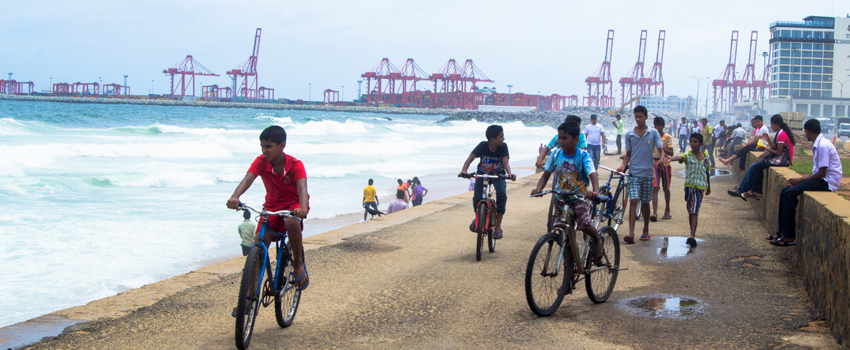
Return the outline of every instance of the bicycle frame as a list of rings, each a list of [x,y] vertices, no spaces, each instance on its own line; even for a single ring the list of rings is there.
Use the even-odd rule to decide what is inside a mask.
[[[280,290],[276,289],[278,282],[281,263],[285,258],[288,259],[288,255],[291,254],[288,244],[288,236],[286,231],[278,232],[271,230],[267,215],[262,215],[260,235],[258,241],[255,245],[262,247],[264,254],[264,258],[263,265],[266,269],[261,269],[258,281],[262,281],[266,271],[271,275],[272,275],[271,265],[268,248],[264,241],[265,234],[267,230],[276,233],[281,239],[275,242],[274,242],[277,253],[277,260],[273,276],[272,284],[272,288],[276,294],[280,295],[284,291],[290,288],[294,288],[294,286],[286,286]],[[259,297],[262,288],[262,284],[259,284],[255,295]],[[286,257],[284,257],[284,253],[286,253]]]
[[[482,178],[483,184],[482,192],[482,196],[476,205],[476,212],[479,205],[486,205],[486,210],[485,227],[484,225],[485,230],[490,229],[490,224],[492,220],[491,215],[493,215],[494,207],[491,195],[492,189],[492,184],[488,178]],[[478,221],[479,219],[476,214],[476,227],[481,227]]]
[[[583,250],[580,255],[575,229],[575,214],[571,208],[565,202],[559,198],[556,203],[561,208],[559,216],[553,226],[553,230],[557,230],[559,238],[558,241],[560,249],[555,267],[563,263],[564,254],[568,245],[570,250],[576,271],[580,275],[586,276],[596,271],[610,268],[606,266],[600,266],[587,270],[582,263],[581,257],[586,254],[589,247],[585,243]],[[548,260],[550,255],[547,255],[547,259],[544,263],[544,271],[547,271],[550,261]],[[571,282],[575,283],[583,278],[578,279]],[[585,201],[584,199],[576,199],[578,200]],[[553,195],[558,195],[554,192]]]
[[[625,191],[626,187],[628,184],[627,174],[618,173],[614,170],[600,166],[600,168],[610,171],[611,173],[605,185],[600,188],[600,193],[603,193],[602,189],[606,190],[609,196],[609,200],[607,201],[607,205],[604,212],[596,214],[607,219],[614,217],[614,207],[616,206],[615,199],[619,200],[619,196],[615,195],[618,193],[612,193],[611,183],[613,179],[617,179],[616,191]],[[622,223],[620,219],[616,219],[614,229],[617,230]],[[599,228],[598,224],[602,222],[601,218],[593,224]],[[628,196],[628,193],[624,193],[620,195]],[[625,211],[625,207],[620,209]]]

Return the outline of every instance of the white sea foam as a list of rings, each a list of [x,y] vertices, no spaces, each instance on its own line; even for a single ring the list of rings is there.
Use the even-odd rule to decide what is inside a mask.
[[[11,118],[0,118],[0,135],[5,136],[17,136],[26,135],[30,133],[25,130],[25,125],[22,123]]]

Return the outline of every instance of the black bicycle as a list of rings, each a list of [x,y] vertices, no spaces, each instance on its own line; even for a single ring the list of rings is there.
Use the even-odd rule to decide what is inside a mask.
[[[271,229],[269,225],[269,217],[275,215],[285,218],[294,218],[301,219],[291,215],[290,211],[283,210],[274,212],[260,211],[241,203],[237,210],[253,211],[260,215],[260,223],[261,227],[258,241],[251,249],[247,257],[243,271],[239,292],[236,312],[235,339],[236,346],[241,350],[248,348],[260,305],[267,308],[273,301],[275,306],[275,314],[278,325],[282,328],[289,327],[293,321],[300,302],[301,291],[297,290],[293,270],[293,256],[286,231],[278,232]],[[273,263],[270,258],[269,250],[264,241],[264,237],[268,234],[281,238],[274,243],[277,254],[277,260]],[[302,265],[304,261],[303,247],[302,252]]]
[[[509,179],[510,177],[505,175],[470,174],[462,173],[457,176],[464,178],[469,178],[482,179],[483,185],[482,197],[478,201],[476,205],[476,216],[472,226],[477,234],[476,251],[476,260],[480,261],[481,259],[484,241],[485,234],[487,238],[489,252],[494,253],[496,244],[493,235],[495,234],[494,230],[496,219],[496,204],[492,197],[492,184],[489,180],[496,179]]]
[[[604,253],[603,258],[593,261],[589,255],[594,251],[592,238],[584,233],[582,241],[576,238],[575,225],[575,214],[566,203],[585,200],[582,193],[547,191],[532,195],[532,197],[541,196],[551,193],[556,198],[554,214],[556,218],[553,228],[539,239],[532,250],[527,265],[525,277],[525,290],[527,302],[533,313],[539,316],[549,316],[557,310],[561,303],[565,294],[571,294],[577,284],[584,278],[587,295],[593,303],[604,303],[612,293],[619,270],[620,256],[620,247],[616,230],[608,225],[597,231],[603,241]],[[597,196],[603,202],[609,199],[604,196]]]
[[[629,199],[628,188],[631,175],[618,172],[616,170],[601,166],[597,167],[611,172],[606,185],[600,186],[599,195],[608,197],[608,201],[602,201],[598,206],[593,206],[592,217],[594,227],[598,229],[603,225],[613,227],[615,232],[623,222],[623,218],[629,203]],[[641,205],[638,205],[636,215],[638,220],[641,216]],[[612,180],[616,180],[617,182],[613,195],[611,186]]]

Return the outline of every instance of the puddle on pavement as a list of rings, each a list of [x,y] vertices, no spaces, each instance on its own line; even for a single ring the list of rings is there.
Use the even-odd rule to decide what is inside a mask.
[[[731,171],[722,169],[711,169],[709,172],[710,177],[724,176],[731,175]],[[687,177],[686,176],[686,172],[687,171],[683,170],[678,173],[678,177],[683,178]]]
[[[636,315],[657,318],[668,318],[685,320],[697,315],[703,314],[704,304],[698,300],[693,298],[682,296],[660,295],[647,296],[629,299],[622,302],[623,306]]]
[[[696,238],[698,248],[691,248],[686,242],[688,237],[677,237],[671,236],[662,238],[662,247],[657,248],[657,253],[664,258],[679,258],[695,252],[704,241],[703,239]]]

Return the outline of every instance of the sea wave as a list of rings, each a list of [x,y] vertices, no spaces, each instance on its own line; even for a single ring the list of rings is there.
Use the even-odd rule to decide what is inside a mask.
[[[186,127],[164,124],[153,124],[155,125],[143,126],[128,126],[113,128],[111,130],[135,133],[160,134],[181,134],[204,135],[239,134],[257,134],[260,132],[256,130],[236,129],[214,128],[196,128]]]
[[[24,124],[12,118],[0,118],[0,135],[5,136],[16,136],[27,135],[30,133],[26,131],[26,128]]]
[[[100,187],[162,187],[185,188],[215,184],[218,178],[197,172],[179,171],[167,171],[162,173],[150,174],[127,174],[100,176],[87,179],[87,183],[93,186]]]

